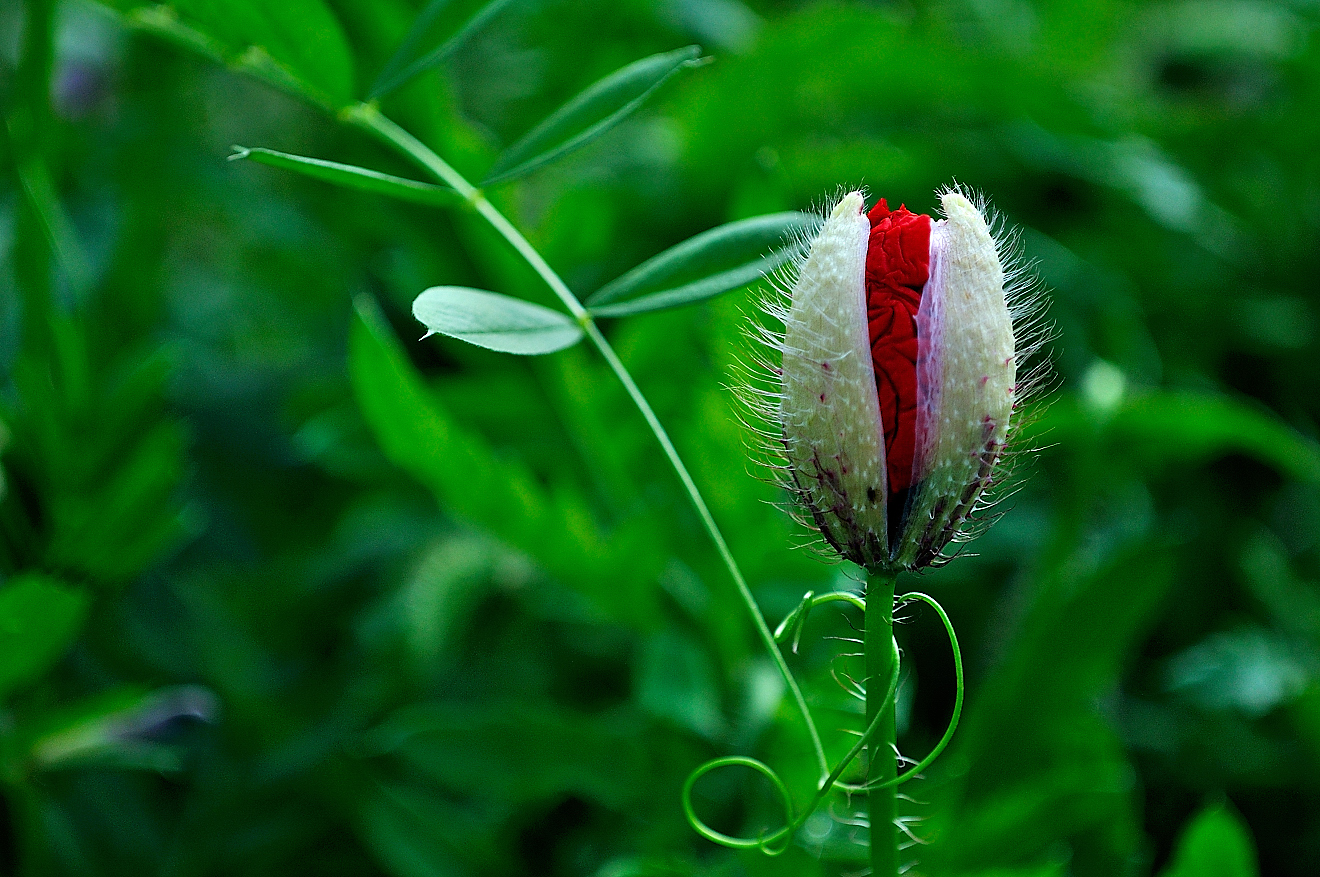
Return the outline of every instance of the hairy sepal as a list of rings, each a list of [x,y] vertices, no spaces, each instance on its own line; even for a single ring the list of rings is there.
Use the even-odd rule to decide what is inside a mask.
[[[850,192],[837,203],[813,243],[792,287],[782,341],[780,420],[791,486],[826,540],[844,557],[869,568],[887,567],[886,480],[882,424],[869,345],[864,278],[870,224],[863,212],[864,200],[860,192]]]
[[[948,190],[939,196],[945,218],[932,227],[930,274],[918,315],[919,352],[917,372],[918,388],[917,444],[913,478],[918,487],[910,508],[896,559],[901,567],[918,568],[937,562],[945,546],[956,537],[992,482],[1009,433],[1018,381],[1013,319],[1005,293],[1005,273],[998,246],[982,212],[959,190]]]

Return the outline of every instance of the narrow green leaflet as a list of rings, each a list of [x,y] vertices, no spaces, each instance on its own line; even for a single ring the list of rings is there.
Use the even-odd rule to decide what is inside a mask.
[[[611,128],[634,111],[671,76],[683,69],[700,63],[700,46],[690,46],[676,51],[654,55],[626,66],[590,86],[548,117],[498,158],[482,186],[489,185],[523,175],[588,143]]]
[[[587,303],[594,316],[615,317],[691,304],[752,283],[792,258],[796,250],[793,240],[819,226],[820,219],[812,213],[784,212],[733,222],[702,233],[659,254],[606,285],[588,298]]]
[[[413,314],[432,333],[439,333],[496,351],[525,355],[545,354],[569,347],[581,340],[584,334],[582,327],[565,314],[530,302],[490,292],[467,288],[446,286],[427,289],[414,300]]]
[[[473,4],[462,0],[432,0],[417,17],[407,36],[381,72],[371,90],[370,98],[378,98],[404,84],[418,74],[437,65],[454,52],[513,0],[489,0],[464,20],[464,15]]]
[[[0,586],[0,701],[20,687],[37,679],[64,654],[77,636],[85,618],[88,600],[84,592],[42,575],[29,573],[13,577]]]
[[[1179,840],[1173,859],[1159,877],[1255,877],[1259,874],[1254,843],[1248,830],[1239,817],[1224,805],[1215,804],[1206,807],[1192,819]]]
[[[447,187],[424,183],[351,165],[264,149],[235,146],[235,153],[228,158],[232,161],[246,159],[277,168],[294,171],[310,177],[345,187],[389,196],[416,203],[444,207],[462,203],[464,198],[455,190]]]

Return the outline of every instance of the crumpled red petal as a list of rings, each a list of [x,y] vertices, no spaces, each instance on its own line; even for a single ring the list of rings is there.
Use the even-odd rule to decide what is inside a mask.
[[[868,214],[871,226],[865,273],[869,338],[884,429],[888,488],[891,495],[912,486],[916,437],[918,337],[916,320],[923,288],[929,278],[931,219],[928,215],[911,213],[903,206],[891,212],[882,198]]]

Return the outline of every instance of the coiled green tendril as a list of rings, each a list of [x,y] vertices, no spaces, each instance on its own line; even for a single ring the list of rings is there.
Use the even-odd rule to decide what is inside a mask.
[[[884,710],[880,710],[857,742],[817,787],[808,805],[795,815],[791,793],[777,772],[760,760],[745,756],[730,756],[713,759],[702,764],[689,775],[682,790],[682,806],[689,824],[700,835],[723,846],[738,849],[757,849],[769,856],[777,856],[786,851],[793,837],[832,789],[837,787],[851,793],[865,793],[903,784],[925,770],[947,747],[960,719],[964,697],[964,674],[960,648],[953,626],[944,609],[934,598],[919,592],[911,592],[895,598],[896,608],[915,601],[925,602],[937,613],[948,634],[955,664],[956,694],[951,719],[942,737],[929,754],[911,768],[893,778],[881,782],[856,785],[840,782],[839,778],[879,731]],[[731,766],[746,767],[758,772],[770,782],[785,809],[785,825],[776,831],[754,838],[735,837],[712,829],[696,814],[691,798],[693,788],[700,778],[717,769]],[[792,651],[796,654],[803,627],[813,607],[829,602],[846,602],[865,612],[865,598],[846,592],[836,592],[817,596],[809,591],[799,605],[777,628],[774,635],[777,642],[792,634]],[[891,640],[893,651],[892,671],[883,705],[887,706],[897,694],[900,656],[897,640]]]

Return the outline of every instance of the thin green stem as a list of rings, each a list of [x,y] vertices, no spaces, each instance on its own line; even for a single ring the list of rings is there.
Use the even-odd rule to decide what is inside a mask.
[[[852,593],[840,591],[841,592],[832,592],[821,595],[814,595],[811,601],[811,606],[813,607],[832,602],[844,602],[864,612],[866,607],[865,599]]]
[[[461,174],[433,151],[410,133],[380,113],[374,104],[359,103],[345,108],[338,114],[342,121],[363,129],[382,140],[416,162],[439,180],[455,189],[466,199],[471,201],[479,197],[480,191]]]
[[[879,787],[868,793],[871,870],[872,877],[895,877],[899,873],[896,789],[891,782],[897,774],[895,699],[886,695],[883,699],[877,680],[897,677],[897,651],[893,646],[893,617],[895,574],[876,574],[869,575],[867,585],[864,641],[867,687],[867,724],[877,727],[871,739],[869,774]]]
[[[891,639],[891,673],[884,698],[880,700],[880,708],[868,723],[868,727],[853,747],[835,767],[819,786],[811,802],[791,828],[794,831],[803,824],[829,791],[837,785],[843,773],[862,751],[867,746],[875,745],[875,740],[883,729],[886,718],[885,712],[892,714],[898,685],[899,655],[896,641]]]
[[[628,371],[580,301],[530,243],[487,198],[460,173],[412,135],[384,116],[371,104],[359,104],[347,109],[341,114],[345,121],[363,128],[381,138],[412,159],[442,182],[456,189],[528,263],[552,290],[579,323],[622,384],[651,429],[683,486],[733,580],[762,641],[790,692],[806,726],[822,777],[829,775],[829,766],[820,737],[802,692],[779,649],[762,613],[705,501],[662,424]]]
[[[664,428],[630,374],[594,323],[588,319],[585,323],[586,332],[617,376],[649,425],[680,480],[737,587],[739,594],[754,622],[758,634],[793,697],[806,725],[822,776],[828,775],[829,767],[822,743],[800,687],[788,666],[761,611],[705,501]]]

